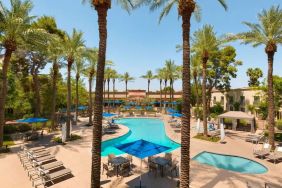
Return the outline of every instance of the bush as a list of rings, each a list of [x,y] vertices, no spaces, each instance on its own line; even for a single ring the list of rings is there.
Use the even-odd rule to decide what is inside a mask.
[[[12,134],[18,131],[18,130],[17,126],[13,125],[5,125],[4,128],[4,134]]]
[[[275,133],[274,137],[275,141],[280,142],[282,142],[282,133]],[[264,135],[266,136],[264,137],[268,137],[268,131],[265,131]]]
[[[232,119],[228,118],[224,118],[224,124],[232,124]]]
[[[26,132],[32,130],[32,127],[28,124],[23,124],[18,126],[18,131],[21,132]]]
[[[240,119],[239,121],[240,125],[247,126],[248,122],[246,120]]]
[[[203,119],[203,109],[199,107],[197,107],[194,109],[194,113],[196,118],[200,118],[202,121]],[[197,116],[198,114],[198,117]]]
[[[277,120],[276,122],[276,126],[278,130],[282,130],[282,120]]]
[[[217,103],[212,107],[210,108],[210,112],[216,115],[219,115],[223,113],[224,111],[223,107],[222,107],[221,103]]]
[[[75,134],[71,134],[70,140],[68,141],[73,141],[83,138],[80,136]],[[62,137],[54,137],[53,136],[52,141],[58,143],[64,143],[62,141]]]

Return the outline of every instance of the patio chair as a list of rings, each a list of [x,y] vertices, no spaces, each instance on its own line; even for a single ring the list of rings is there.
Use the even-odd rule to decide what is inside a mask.
[[[276,147],[275,151],[269,155],[268,154],[267,159],[274,162],[275,165],[277,161],[282,160],[282,146],[278,147]]]
[[[282,186],[280,185],[268,182],[265,183],[265,188],[282,188]]]
[[[46,184],[50,182],[53,184],[55,183],[53,181],[60,178],[64,177],[68,175],[71,175],[71,170],[69,169],[62,169],[62,170],[54,172],[49,174],[50,173],[47,173],[43,175],[42,176],[42,183],[41,183],[34,185],[35,187],[36,188],[40,185],[44,185],[42,186],[46,187]]]
[[[150,162],[148,163],[149,171],[148,176],[150,172],[153,172],[155,174],[155,178],[157,176],[158,172],[158,165],[152,162]]]
[[[112,164],[112,160],[117,157],[113,154],[109,154],[108,157],[108,165]]]
[[[105,134],[115,134],[116,132],[116,131],[108,128],[104,128],[102,133]]]
[[[254,150],[253,152],[254,156],[261,158],[261,159],[266,156],[269,155],[271,147],[270,148],[270,144],[266,143],[264,145],[263,143],[263,148],[258,150]]]
[[[173,172],[175,172],[175,175],[178,176],[178,161],[177,160],[173,160],[171,165],[169,166],[168,170],[171,174],[172,179],[173,177]]]
[[[172,153],[165,153],[165,154],[164,158],[169,161],[169,165],[173,164],[172,163]]]
[[[130,155],[128,154],[126,158],[127,158],[130,164],[132,164],[133,160],[132,155]]]
[[[213,137],[221,135],[220,134],[220,129],[216,129],[212,131],[208,131],[208,134]]]
[[[245,140],[246,142],[250,142],[258,144],[259,143],[263,141],[264,137],[264,135],[255,135],[251,136],[248,136]]]
[[[121,165],[120,173],[122,176],[126,176],[124,175],[129,176],[131,172],[131,166],[129,162]]]
[[[43,171],[47,171],[56,169],[63,166],[63,163],[61,161],[58,161],[54,162],[47,164],[41,166],[30,171],[28,171],[28,176],[31,178],[29,179],[33,179],[33,181],[38,178],[40,178],[40,172]],[[36,176],[36,178],[33,177]]]
[[[103,175],[105,170],[106,172],[107,178],[113,176],[114,172],[114,168],[110,167],[106,164],[103,163],[103,167],[102,172]]]

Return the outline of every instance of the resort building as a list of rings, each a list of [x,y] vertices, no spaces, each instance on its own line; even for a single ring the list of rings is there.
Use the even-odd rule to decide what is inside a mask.
[[[220,90],[215,90],[212,92],[211,105],[212,106],[213,106],[218,103],[220,103],[223,107],[225,111],[239,111],[246,112],[250,114],[252,113],[249,107],[254,106],[257,110],[257,107],[263,99],[265,97],[265,93],[261,90],[248,87],[244,87],[244,88],[231,89],[231,90],[224,92],[218,91]],[[278,119],[282,119],[282,108],[280,108],[276,113],[276,118]],[[253,112],[256,118],[257,116],[258,118],[258,114],[256,110],[255,110],[255,112]]]

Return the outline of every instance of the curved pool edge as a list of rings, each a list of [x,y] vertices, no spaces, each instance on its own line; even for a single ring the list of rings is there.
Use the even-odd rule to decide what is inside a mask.
[[[198,164],[205,165],[216,168],[221,170],[225,170],[230,172],[242,174],[252,174],[250,173],[245,173],[231,170],[217,167],[217,166],[212,165],[203,163],[201,163],[198,161],[194,159],[204,153],[209,153],[219,155],[232,157],[243,158],[243,159],[251,161],[260,165],[266,169],[266,172],[265,173],[261,173],[253,174],[251,175],[259,175],[264,174],[269,172],[269,171],[268,167],[261,163],[252,159],[245,157],[237,155],[226,154],[213,152],[207,151],[203,151],[197,154],[193,157],[190,159],[192,160],[198,163]]]
[[[181,144],[173,139],[172,140],[170,136],[168,136],[166,129],[166,124],[167,122],[161,117],[125,117],[121,118],[118,119],[157,119],[161,121],[162,121],[165,132],[165,136],[172,142],[179,145],[179,147],[175,149],[181,148]],[[102,143],[113,141],[113,140],[118,139],[120,138],[129,136],[132,132],[130,128],[125,125],[121,124],[123,123],[119,123],[117,124],[123,127],[127,128],[127,132],[118,136],[103,140],[102,139]],[[106,156],[100,155],[102,156],[100,157],[108,157]]]
[[[120,134],[114,135],[115,134],[111,135],[114,137],[111,137],[103,139],[103,136],[102,138],[102,142],[108,141],[119,138],[126,135],[130,132],[130,129],[126,126],[122,124],[117,124],[121,127],[123,127],[121,128],[126,130]]]

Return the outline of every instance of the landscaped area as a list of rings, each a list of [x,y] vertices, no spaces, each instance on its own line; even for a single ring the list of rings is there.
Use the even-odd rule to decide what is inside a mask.
[[[128,188],[132,187],[163,188],[245,188],[282,188],[282,95],[281,52],[280,47],[282,43],[282,11],[279,0],[270,0],[259,4],[254,0],[225,0],[209,1],[183,0],[169,1],[119,0],[116,4],[110,0],[59,0],[40,1],[36,0],[7,0],[0,3],[0,187],[7,188],[51,187],[58,188]],[[161,24],[156,24],[156,13]],[[147,14],[148,8],[153,14]]]

